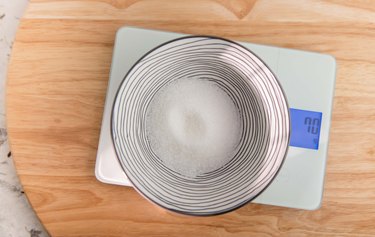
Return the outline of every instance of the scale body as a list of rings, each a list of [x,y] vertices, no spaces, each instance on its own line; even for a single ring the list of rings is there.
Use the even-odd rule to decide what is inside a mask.
[[[237,42],[249,49],[264,61],[278,78],[287,98],[291,112],[292,135],[289,150],[281,169],[271,184],[252,202],[308,210],[318,209],[321,205],[324,186],[324,181],[328,149],[329,135],[335,84],[336,62],[332,56],[323,54],[248,43]],[[117,32],[107,93],[102,123],[95,170],[96,177],[100,181],[105,183],[128,186],[132,186],[125,174],[117,158],[111,136],[111,113],[117,90],[128,71],[145,53],[163,43],[187,35],[176,33],[159,31],[128,27],[123,27]]]

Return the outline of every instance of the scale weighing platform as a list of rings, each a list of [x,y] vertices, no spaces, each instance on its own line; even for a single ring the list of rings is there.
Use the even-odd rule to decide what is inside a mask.
[[[327,157],[331,117],[335,83],[336,62],[332,56],[310,52],[260,45],[242,42],[238,42],[252,51],[267,64],[279,80],[286,94],[290,108],[291,122],[291,134],[290,145],[287,156],[277,176],[264,192],[251,202],[310,210],[318,209],[321,204],[324,186],[324,180]],[[117,32],[103,117],[96,162],[95,173],[98,180],[105,183],[127,186],[131,186],[117,158],[111,136],[111,113],[116,93],[123,79],[132,66],[146,53],[160,44],[187,35],[176,33],[159,31],[128,27],[123,27]]]

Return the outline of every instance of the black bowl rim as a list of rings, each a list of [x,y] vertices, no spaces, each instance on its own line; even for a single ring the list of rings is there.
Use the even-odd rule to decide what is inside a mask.
[[[286,94],[280,82],[275,74],[265,62],[256,54],[252,51],[246,47],[237,42],[222,37],[207,35],[188,35],[169,40],[153,48],[146,53],[140,58],[136,61],[128,71],[122,80],[121,84],[119,86],[115,96],[111,111],[111,126],[110,124],[112,142],[114,145],[113,126],[113,114],[115,107],[115,103],[118,97],[119,92],[123,85],[127,77],[137,64],[140,62],[151,53],[159,48],[163,47],[163,46],[173,42],[185,39],[194,38],[202,38],[215,39],[222,40],[227,42],[238,46],[247,51],[253,55],[264,64],[266,68],[270,71],[275,78],[282,93],[287,107],[287,113],[289,121],[289,127],[291,129],[290,113],[290,109],[286,95]],[[136,191],[148,200],[154,204],[164,209],[175,213],[192,216],[214,216],[228,213],[238,209],[249,203],[255,199],[265,191],[273,182],[279,173],[281,169],[285,162],[286,157],[288,153],[291,133],[289,128],[288,139],[287,143],[288,145],[281,163],[276,172],[267,185],[257,194],[253,197],[249,198],[245,201],[239,204],[232,207],[214,212],[202,213],[191,212],[178,210],[166,207],[159,203],[153,200],[141,191],[134,183],[126,172],[120,159],[116,148],[114,149],[122,169],[132,185]]]

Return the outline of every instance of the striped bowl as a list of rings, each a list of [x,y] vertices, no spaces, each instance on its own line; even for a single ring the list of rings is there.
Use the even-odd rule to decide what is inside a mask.
[[[114,146],[119,160],[124,171],[136,190],[149,200],[158,205],[172,211],[184,214],[202,216],[226,213],[242,206],[257,197],[272,181],[278,173],[286,155],[289,143],[290,129],[289,111],[285,95],[276,77],[266,65],[253,53],[246,48],[232,41],[216,37],[200,36],[188,36],[169,41],[153,49],[143,56],[129,71],[125,77],[117,93],[112,112],[111,129]],[[187,177],[165,166],[161,160],[151,149],[145,129],[147,107],[157,91],[165,85],[176,79],[189,77],[208,78],[229,94],[239,112],[242,124],[242,133],[236,152],[227,164],[213,171],[193,177]]]

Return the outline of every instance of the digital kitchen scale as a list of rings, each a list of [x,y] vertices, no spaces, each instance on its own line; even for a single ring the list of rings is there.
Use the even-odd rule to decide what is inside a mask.
[[[312,210],[320,207],[322,198],[329,137],[329,133],[335,84],[336,61],[332,56],[310,52],[260,45],[242,42],[238,42],[252,51],[266,63],[277,76],[286,94],[290,108],[291,122],[291,137],[289,150],[281,170],[269,187],[252,202],[257,203]],[[176,33],[166,32],[128,27],[123,27],[117,32],[103,117],[95,171],[97,179],[105,183],[127,186],[131,186],[117,158],[111,136],[111,113],[116,93],[123,79],[132,66],[148,51],[163,43],[187,35]]]

